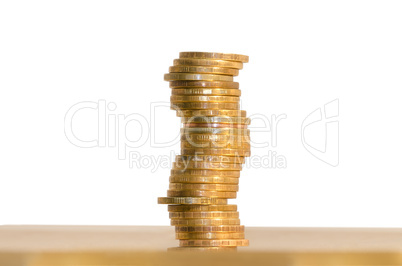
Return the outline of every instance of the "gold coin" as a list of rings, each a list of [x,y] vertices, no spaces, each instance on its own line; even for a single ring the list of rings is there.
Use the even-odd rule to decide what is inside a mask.
[[[227,68],[216,67],[194,66],[172,66],[170,67],[169,68],[169,72],[172,73],[196,73],[215,74],[235,76],[239,75],[239,70],[235,69]]]
[[[218,177],[212,176],[214,177],[208,176],[169,176],[169,181],[173,183],[195,183],[216,184],[238,184],[239,182],[239,178],[227,177]],[[171,204],[175,204],[173,203],[168,203]],[[182,203],[178,203],[176,204],[180,204]]]
[[[185,143],[186,146],[189,145],[200,147],[209,147],[207,146],[211,144],[214,146],[219,147],[223,147],[227,145],[238,146],[236,147],[246,146],[250,146],[250,142],[247,140],[247,136],[237,135],[210,135],[213,136],[230,136],[227,141],[221,140],[219,140],[223,138],[213,138],[211,137],[209,141],[207,137],[203,138],[199,137],[200,140],[192,138],[191,139],[191,135],[184,135],[184,137],[181,137],[181,144]]]
[[[180,117],[185,117],[204,116],[220,116],[239,117],[246,117],[246,111],[240,110],[182,110],[181,112],[179,111],[177,112],[177,116]]]
[[[237,247],[172,247],[167,249],[168,252],[214,252],[220,252],[218,253],[225,252],[237,252]]]
[[[175,219],[170,221],[172,226],[211,226],[230,225],[240,225],[240,219]]]
[[[249,157],[250,155],[250,149],[232,149],[212,148],[183,148],[185,149],[181,149],[181,154],[186,155],[193,155],[197,154],[202,155],[202,154],[209,155],[219,155],[234,156]]]
[[[240,96],[241,94],[241,90],[237,89],[233,89],[213,88],[187,88],[185,89],[172,89],[172,95],[214,95],[235,96]]]
[[[206,128],[204,127],[213,128],[240,128],[246,129],[247,127],[247,125],[241,124],[215,123],[187,123],[182,125],[185,128],[193,128],[197,127]]]
[[[182,117],[181,120],[182,123],[218,123],[239,124],[245,124],[249,125],[250,123],[250,119],[245,117],[237,117],[217,116],[212,117],[202,116],[194,116],[192,117]]]
[[[168,211],[171,212],[195,212],[200,211],[198,212],[213,211],[237,211],[237,205],[168,205]],[[188,229],[180,229],[184,232],[189,232],[189,227],[185,227]]]
[[[212,198],[198,197],[159,197],[158,200],[158,204],[191,204],[212,205],[216,205],[227,204],[227,199]]]
[[[185,232],[189,233],[200,232],[244,232],[244,226],[240,225],[224,225],[220,226],[176,226],[175,229],[176,232]],[[208,205],[204,206],[207,207]]]
[[[224,192],[218,191],[220,192],[215,191],[211,191],[193,190],[186,190],[180,191],[172,190],[168,190],[167,192],[167,196],[170,197],[201,197],[222,198],[236,198],[236,192]]]
[[[206,247],[217,246],[221,247],[228,246],[248,246],[249,244],[249,240],[243,239],[229,239],[223,240],[224,239],[220,240],[180,240],[180,246],[182,247],[193,246],[202,246]]]
[[[183,73],[169,73],[164,75],[164,79],[165,81],[184,80],[195,80],[216,81],[227,81],[232,82],[233,80],[233,76],[222,75],[208,74],[203,74]]]
[[[240,177],[240,171],[231,171],[211,170],[204,170],[194,169],[182,170],[178,170],[172,169],[171,171],[171,175],[174,176],[208,176],[227,177]]]
[[[182,136],[184,134],[215,134],[220,135],[218,134],[235,135],[240,135],[249,136],[251,130],[247,129],[227,128],[217,128],[201,127],[197,127],[195,128],[181,128],[180,132],[181,132]]]
[[[181,147],[182,149],[201,148],[212,148],[233,149],[246,149],[250,150],[250,143],[244,142],[194,142],[190,142],[181,140]]]
[[[188,233],[184,233],[178,232],[180,233],[176,233],[176,239],[204,239],[244,239],[245,237],[245,233],[243,232],[204,232]]]
[[[249,137],[250,136],[244,135],[224,135],[204,134],[182,134],[181,137],[181,141],[196,145],[200,144],[201,145],[207,143],[215,143],[218,145],[224,143],[231,144],[239,146],[240,145],[250,144]]]
[[[232,61],[236,61],[240,62],[245,63],[249,62],[249,56],[237,54],[220,53],[210,52],[180,52],[179,58],[187,58],[206,59],[225,60]]]
[[[238,185],[218,184],[196,184],[176,183],[170,183],[169,185],[169,189],[172,190],[200,190],[221,191],[230,191],[235,192],[239,190],[239,186]]]
[[[173,63],[174,66],[179,66],[183,65],[190,66],[202,66],[221,67],[238,69],[242,69],[243,67],[243,63],[241,62],[223,60],[219,60],[199,59],[187,59],[181,58],[179,59],[175,59]]]
[[[182,109],[223,109],[236,110],[240,108],[240,104],[239,103],[229,102],[182,102],[178,103],[171,103],[171,109],[174,110],[178,111]]]
[[[201,134],[196,133],[192,134],[191,132],[187,132],[184,134],[180,134],[180,138],[182,142],[187,142],[193,144],[197,144],[210,143],[210,142],[214,143],[218,143],[218,144],[222,142],[230,143],[236,145],[241,143],[242,144],[250,144],[250,139],[249,135],[241,134],[232,134],[234,135],[226,134],[209,134],[207,133]],[[223,128],[213,128],[216,129],[221,129]],[[190,129],[191,127],[189,128],[183,128],[186,129]],[[194,127],[197,128],[201,128],[199,127]],[[225,128],[223,129],[228,129],[229,128]]]
[[[237,212],[226,212],[218,211],[216,212],[170,212],[169,214],[169,218],[172,219],[213,219],[218,218],[216,219],[235,218],[239,218],[239,213]]]
[[[224,135],[204,134],[183,134],[185,135],[181,135],[181,141],[187,141],[191,143],[213,142],[227,142],[234,143],[239,142],[246,143],[250,143],[250,139],[249,136],[245,135]]]
[[[173,169],[200,169],[221,170],[235,170],[239,171],[243,168],[241,164],[232,164],[218,163],[212,162],[182,161],[177,161],[173,163]]]
[[[170,84],[170,88],[219,88],[234,89],[238,89],[239,87],[239,83],[237,82],[217,81],[192,81],[182,80],[178,80],[176,81],[172,81],[168,84]]]
[[[210,96],[204,95],[192,96],[172,95],[170,99],[172,103],[183,102],[239,102],[240,98],[236,96]]]
[[[223,156],[203,155],[178,155],[177,154],[176,159],[177,162],[182,161],[188,161],[207,162],[222,163],[226,164],[227,163],[231,163],[242,164],[245,162],[245,158],[241,157],[236,158],[236,157],[227,156]]]

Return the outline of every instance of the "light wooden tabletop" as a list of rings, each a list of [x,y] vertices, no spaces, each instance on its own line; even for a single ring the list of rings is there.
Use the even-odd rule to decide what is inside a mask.
[[[312,265],[360,265],[364,264],[377,265],[402,265],[402,229],[324,228],[282,228],[246,227],[246,238],[250,240],[250,246],[241,248],[235,253],[210,253],[166,252],[167,248],[178,246],[178,241],[174,239],[174,228],[165,226],[0,226],[0,265],[39,265],[43,266],[52,265],[187,265],[241,265],[251,263],[255,265],[303,265],[307,264]]]

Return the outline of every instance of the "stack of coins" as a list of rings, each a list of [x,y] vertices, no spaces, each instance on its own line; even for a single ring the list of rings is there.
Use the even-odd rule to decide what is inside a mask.
[[[164,76],[165,80],[170,82],[170,86],[172,90],[171,103],[171,109],[175,110],[182,121],[181,136],[181,155],[177,156],[171,171],[169,189],[166,197],[157,198],[159,204],[169,204],[168,208],[171,225],[175,226],[176,236],[180,243],[179,249],[186,250],[235,250],[239,246],[247,246],[249,241],[245,239],[244,227],[240,223],[237,205],[228,205],[228,199],[236,198],[240,174],[245,158],[250,155],[249,131],[247,127],[250,122],[245,111],[240,110],[240,94],[239,83],[233,81],[233,77],[238,75],[239,71],[248,60],[248,56],[233,54],[194,52],[180,52],[180,58],[174,60],[174,65],[169,68],[169,73]]]

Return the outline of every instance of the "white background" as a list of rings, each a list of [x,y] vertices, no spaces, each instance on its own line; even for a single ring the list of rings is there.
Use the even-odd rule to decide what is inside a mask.
[[[400,93],[402,86],[402,3],[398,1],[193,1],[2,1],[0,5],[0,224],[60,224],[169,225],[167,206],[157,205],[157,197],[166,195],[170,169],[130,168],[128,160],[119,160],[116,147],[81,148],[74,145],[65,137],[64,118],[70,107],[82,101],[116,103],[117,109],[107,113],[112,116],[140,114],[150,122],[151,102],[169,102],[170,90],[162,76],[181,51],[209,51],[246,54],[251,57],[237,79],[242,90],[242,108],[250,114],[287,115],[278,125],[277,147],[252,148],[253,155],[265,155],[271,150],[286,158],[286,169],[247,167],[242,171],[239,196],[231,202],[238,203],[242,224],[248,226],[402,227],[401,159],[402,141]],[[311,112],[339,98],[339,165],[334,167],[312,156],[304,147],[301,140],[301,123]],[[98,138],[97,110],[85,110],[74,116],[73,131],[80,139],[91,140]],[[155,136],[165,140],[173,139],[179,131],[180,123],[174,112],[166,108],[152,118],[156,125]],[[179,144],[163,148],[152,147],[149,138],[142,147],[130,149],[146,156],[169,156],[171,150],[179,153]],[[127,135],[133,140],[142,139],[151,133],[133,121],[127,128]],[[309,140],[312,145],[319,146],[325,141],[325,123],[312,130]],[[252,138],[270,141],[270,133],[252,132]]]

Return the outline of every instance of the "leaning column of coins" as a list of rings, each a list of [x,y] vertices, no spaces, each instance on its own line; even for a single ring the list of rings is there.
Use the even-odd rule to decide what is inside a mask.
[[[235,204],[228,204],[228,199],[235,199],[239,186],[239,177],[245,158],[250,155],[249,131],[247,127],[250,121],[246,116],[246,112],[240,109],[240,94],[239,83],[232,81],[243,67],[243,63],[248,62],[248,56],[235,54],[192,52],[181,52],[178,59],[175,59],[164,79],[169,82],[172,90],[171,101],[171,109],[176,111],[182,122],[181,135],[181,155],[177,156],[172,168],[167,196],[158,198],[158,204],[169,204],[168,208],[171,225],[175,226],[176,237],[179,241],[179,247],[172,249],[183,250],[236,250],[238,246],[248,246],[248,242],[245,238],[244,226],[240,224],[239,213]]]

